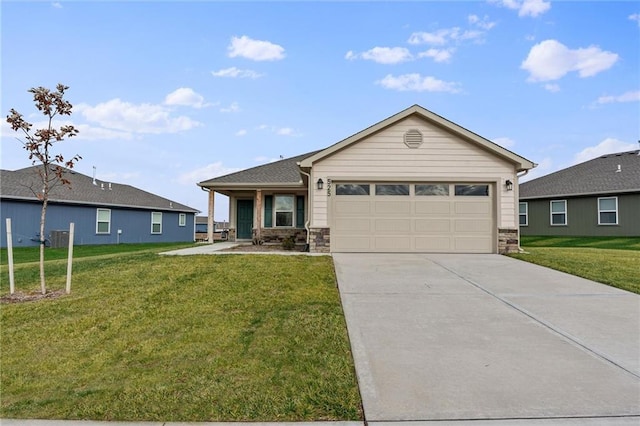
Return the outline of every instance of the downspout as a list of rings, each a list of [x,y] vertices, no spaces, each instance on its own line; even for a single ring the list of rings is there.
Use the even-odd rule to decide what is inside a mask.
[[[311,215],[311,178],[310,174],[303,171],[300,167],[298,163],[300,173],[305,174],[308,178],[308,194],[307,198],[308,204],[308,213],[307,215],[309,219]],[[306,245],[305,250],[306,252],[310,251],[310,221],[308,218],[305,222],[306,240]]]

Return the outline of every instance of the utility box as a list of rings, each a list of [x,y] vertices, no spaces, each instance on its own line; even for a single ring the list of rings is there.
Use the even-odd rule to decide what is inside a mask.
[[[61,248],[69,246],[69,231],[65,230],[52,230],[50,233],[50,247],[55,248]]]

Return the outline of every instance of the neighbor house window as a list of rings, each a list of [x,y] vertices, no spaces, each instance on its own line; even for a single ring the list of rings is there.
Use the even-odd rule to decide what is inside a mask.
[[[375,184],[375,195],[409,195],[409,184]]]
[[[598,198],[598,225],[618,225],[618,201],[617,197],[604,197],[602,198]]]
[[[489,196],[489,185],[455,185],[455,196]]]
[[[154,234],[161,234],[162,232],[162,213],[160,212],[152,212],[151,215],[151,233]]]
[[[567,225],[567,204],[566,200],[559,200],[555,201],[551,201],[550,203],[551,221],[551,225]]]
[[[415,184],[415,196],[449,196],[449,184]]]
[[[110,209],[97,209],[96,216],[96,234],[110,234],[111,211]]]
[[[370,184],[337,184],[335,188],[336,195],[370,195]]]
[[[292,195],[282,195],[280,196],[276,195],[274,201],[275,219],[275,223],[276,227],[294,227],[295,202],[295,197]]]
[[[179,226],[182,227],[186,226],[186,214],[184,213],[180,213],[179,216]]]
[[[528,226],[528,203],[526,202],[520,202],[519,205],[519,225],[522,226]]]

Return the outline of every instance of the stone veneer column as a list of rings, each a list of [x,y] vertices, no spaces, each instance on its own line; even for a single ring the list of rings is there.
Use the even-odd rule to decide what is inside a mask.
[[[516,253],[519,249],[519,229],[503,228],[499,228],[498,243],[498,252],[501,254]]]
[[[254,218],[254,230],[253,234],[254,238],[254,242],[258,242],[262,239],[261,232],[261,223],[262,205],[262,201],[261,190],[257,188],[255,196],[256,201],[255,206],[255,210],[256,212]]]
[[[319,228],[310,228],[310,238],[309,251],[313,253],[330,253],[330,228],[326,227],[321,227]]]

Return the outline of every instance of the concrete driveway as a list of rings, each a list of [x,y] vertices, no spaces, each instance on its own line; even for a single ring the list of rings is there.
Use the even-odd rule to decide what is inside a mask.
[[[333,254],[367,422],[436,421],[438,425],[458,424],[457,420],[511,419],[509,424],[560,424],[640,424],[640,296],[631,293],[499,255],[353,254]]]

